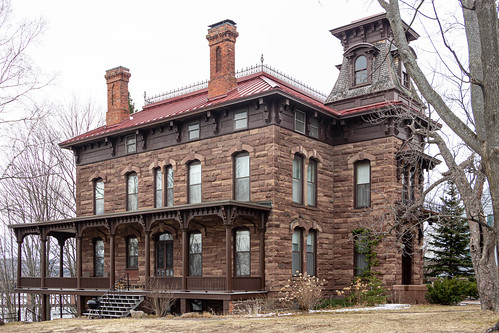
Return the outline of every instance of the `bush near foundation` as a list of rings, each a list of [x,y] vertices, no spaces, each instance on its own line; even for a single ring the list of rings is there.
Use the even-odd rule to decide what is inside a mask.
[[[301,310],[307,311],[316,307],[319,303],[321,299],[323,282],[318,278],[301,273],[289,280],[287,285],[282,288],[281,293],[285,295],[280,300],[285,302],[296,303]]]
[[[446,305],[454,305],[459,303],[468,297],[477,298],[478,294],[476,282],[456,277],[451,278],[439,278],[432,283],[427,285],[428,290],[425,297],[430,303]]]

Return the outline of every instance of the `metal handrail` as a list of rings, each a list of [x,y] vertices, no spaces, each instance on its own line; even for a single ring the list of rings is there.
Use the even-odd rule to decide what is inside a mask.
[[[120,279],[116,282],[115,282],[113,286],[105,292],[102,296],[98,297],[98,301],[108,296],[109,295],[120,295],[122,291],[128,291],[129,289],[129,273],[123,273],[123,274]],[[99,307],[95,309],[89,309],[88,314],[89,317],[96,316],[100,319],[100,307]]]

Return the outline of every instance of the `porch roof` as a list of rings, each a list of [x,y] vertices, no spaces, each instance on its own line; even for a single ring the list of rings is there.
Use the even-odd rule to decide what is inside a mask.
[[[163,207],[131,211],[125,211],[106,214],[83,216],[72,218],[53,221],[47,221],[31,223],[13,224],[7,226],[14,231],[18,240],[29,234],[50,235],[69,235],[71,238],[75,236],[83,223],[90,223],[94,225],[116,221],[120,223],[127,222],[138,222],[142,224],[144,220],[149,219],[155,220],[164,219],[175,219],[180,221],[199,216],[218,215],[230,218],[233,211],[245,215],[252,215],[271,212],[272,206],[271,202],[245,202],[230,200],[224,200],[222,201],[206,202],[194,204],[181,205],[170,207]]]

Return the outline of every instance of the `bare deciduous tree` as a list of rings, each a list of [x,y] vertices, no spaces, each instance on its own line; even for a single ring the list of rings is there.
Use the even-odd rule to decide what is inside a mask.
[[[423,11],[424,0],[411,3],[395,0],[378,0],[379,4],[385,9],[393,31],[393,38],[406,68],[422,95],[445,124],[456,134],[473,153],[474,158],[470,158],[462,163],[458,163],[450,148],[440,134],[434,131],[425,131],[430,143],[437,145],[441,156],[448,168],[443,178],[452,179],[457,186],[465,206],[471,233],[471,253],[477,280],[482,308],[499,311],[499,269],[495,258],[499,244],[499,83],[499,31],[497,2],[493,0],[458,0],[451,4],[459,7],[462,17],[448,24],[440,19],[434,1],[427,1],[429,13]],[[447,83],[458,82],[462,87],[454,98],[448,98],[447,92],[448,86],[438,86],[429,81],[428,76],[421,67],[407,41],[401,17],[402,10],[411,12],[412,18],[407,21],[411,23],[419,17],[429,18],[432,24],[436,24],[440,32],[440,38],[444,47],[439,50],[438,56],[443,66],[449,68],[447,60],[443,61],[442,53],[445,51],[454,62],[457,74],[451,70],[445,79]],[[454,26],[464,27],[464,33],[467,43],[467,53],[462,53],[449,42],[448,34]],[[483,189],[487,182],[489,187],[494,215],[494,222],[491,227],[485,222],[481,200]],[[465,112],[461,118],[456,110],[456,100]]]

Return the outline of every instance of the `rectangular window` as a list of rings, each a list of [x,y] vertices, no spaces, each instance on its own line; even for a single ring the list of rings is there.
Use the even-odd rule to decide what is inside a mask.
[[[134,135],[130,135],[125,138],[126,152],[126,154],[135,153],[136,151],[136,136]]]
[[[298,275],[298,274],[302,273],[302,231],[299,229],[295,229],[292,236],[292,275]]]
[[[166,184],[167,189],[166,192],[166,204],[168,207],[172,207],[174,203],[174,186],[173,171],[172,166],[168,166],[166,169],[166,175],[167,179]]]
[[[409,172],[408,187],[409,185],[409,199],[412,203],[414,201],[415,197],[415,169],[413,168],[411,168]]]
[[[313,160],[310,160],[308,165],[307,174],[307,204],[310,206],[316,206],[316,184],[317,162]]]
[[[96,277],[100,277],[104,276],[104,244],[103,240],[99,238],[94,240],[94,276]]]
[[[302,204],[303,200],[303,180],[302,182],[303,176],[303,158],[296,154],[293,160],[293,169],[292,173],[293,181],[293,202],[297,203]]]
[[[200,129],[199,121],[188,125],[188,140],[192,140],[199,139],[200,133],[199,135]]]
[[[234,183],[235,187],[234,192],[235,196],[235,200],[242,201],[250,201],[250,182],[249,175],[250,177],[249,158],[249,153],[241,153],[236,156],[235,161],[235,178]]]
[[[201,233],[197,232],[198,233],[191,233],[189,239],[189,276],[202,276],[202,237]]]
[[[235,253],[235,276],[250,276],[250,234],[249,230],[236,230]]]
[[[366,160],[355,163],[355,207],[357,208],[370,207],[370,194],[371,190],[370,185],[370,162],[367,160]]]
[[[128,237],[127,240],[127,268],[138,268],[138,241],[137,237],[133,236],[134,237]]]
[[[201,183],[202,179],[201,174],[201,164],[198,160],[189,164],[189,203],[200,203],[202,200],[202,192]]]
[[[307,236],[307,274],[310,276],[315,276],[316,274],[316,264],[315,266],[316,258],[316,234],[314,230],[310,230],[308,235]]]
[[[314,117],[310,117],[309,122],[309,136],[314,138],[318,138],[319,136],[319,124],[318,119]]]
[[[299,111],[295,111],[295,131],[300,133],[305,134],[305,126],[306,116],[304,112]]]
[[[99,178],[94,183],[94,212],[96,215],[103,214],[104,212],[104,184],[103,180]]]
[[[128,174],[127,181],[127,210],[129,211],[133,211],[138,209],[138,178],[136,172],[131,172],[133,173]]]
[[[247,115],[248,115],[247,111],[240,111],[234,113],[234,130],[238,130],[245,129],[248,127],[248,119]]]
[[[364,230],[355,234],[354,237],[354,271],[355,276],[361,276],[370,269],[369,260],[370,249],[369,242],[369,233]]]
[[[155,177],[154,182],[155,192],[154,190],[155,198],[155,207],[162,207],[163,205],[163,176],[160,168],[155,168],[154,171]]]

